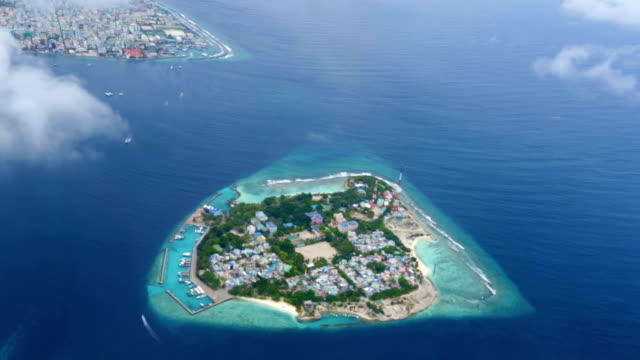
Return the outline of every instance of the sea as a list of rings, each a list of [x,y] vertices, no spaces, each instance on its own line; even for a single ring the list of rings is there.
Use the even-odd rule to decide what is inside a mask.
[[[640,131],[637,101],[603,91],[593,83],[573,83],[536,75],[532,64],[538,57],[551,57],[570,44],[593,44],[616,47],[636,44],[637,30],[587,22],[563,11],[559,0],[539,0],[470,2],[461,0],[275,0],[164,0],[233,47],[236,55],[231,59],[142,62],[39,56],[56,74],[73,76],[127,121],[134,141],[126,146],[120,141],[95,143],[95,156],[55,164],[13,163],[0,173],[1,274],[0,359],[327,359],[640,359],[640,243],[637,238],[640,220]],[[454,306],[412,320],[374,325],[337,321],[332,323],[351,326],[256,326],[283,320],[263,307],[227,308],[226,322],[199,322],[170,315],[152,301],[148,283],[166,240],[186,216],[213,193],[243,181],[247,193],[259,195],[268,180],[315,178],[371,168],[392,180],[402,169],[408,189],[445,232],[461,243],[511,300],[496,311],[465,312]],[[442,279],[444,294],[462,291],[446,286],[461,279]],[[103,98],[104,91],[127,92],[124,97]],[[153,333],[140,320],[144,314]]]

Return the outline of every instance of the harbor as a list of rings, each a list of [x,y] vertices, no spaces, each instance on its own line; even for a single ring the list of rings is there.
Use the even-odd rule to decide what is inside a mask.
[[[233,296],[222,290],[214,290],[204,284],[197,276],[197,247],[200,241],[205,237],[209,230],[201,218],[202,212],[209,208],[221,211],[218,207],[228,208],[226,201],[236,194],[230,190],[216,193],[202,203],[193,213],[189,215],[170,237],[167,242],[167,247],[163,249],[161,266],[158,281],[159,288],[176,302],[190,315],[195,315],[234,298]]]

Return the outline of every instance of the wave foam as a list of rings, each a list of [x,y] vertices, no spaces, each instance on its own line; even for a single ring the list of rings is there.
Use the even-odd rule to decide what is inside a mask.
[[[278,184],[301,183],[323,181],[335,179],[340,178],[346,178],[354,176],[372,176],[372,174],[367,172],[357,173],[341,172],[317,178],[306,178],[302,179],[298,178],[294,179],[270,179],[266,180],[266,186],[278,185]]]

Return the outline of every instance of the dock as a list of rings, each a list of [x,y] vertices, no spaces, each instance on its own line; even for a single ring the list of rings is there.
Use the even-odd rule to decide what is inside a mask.
[[[170,296],[186,311],[192,316],[202,312],[211,308],[215,306],[223,303],[229,300],[231,300],[231,298],[222,300],[223,301],[216,302],[214,299],[214,302],[207,306],[203,308],[196,310],[192,310],[187,306],[170,290],[166,290],[166,293]]]
[[[215,194],[210,198],[206,201],[206,203],[207,205],[214,201],[216,199],[223,194],[220,192],[219,192]]]
[[[166,265],[168,257],[169,252],[169,248],[165,248],[164,251],[163,261],[162,262],[160,276],[158,283],[158,284],[163,285],[164,283],[166,269]]]

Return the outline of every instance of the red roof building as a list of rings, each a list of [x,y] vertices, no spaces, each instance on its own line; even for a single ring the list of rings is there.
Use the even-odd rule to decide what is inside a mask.
[[[125,48],[125,54],[127,58],[141,58],[145,56],[140,48]]]

